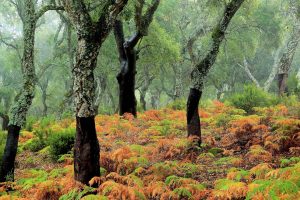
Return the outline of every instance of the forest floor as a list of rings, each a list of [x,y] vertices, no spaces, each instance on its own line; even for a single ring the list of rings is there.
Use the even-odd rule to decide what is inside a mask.
[[[295,200],[300,199],[300,131],[299,108],[280,105],[268,108],[257,108],[252,115],[246,115],[244,111],[223,104],[216,101],[208,105],[200,112],[201,118],[203,141],[201,147],[197,147],[192,139],[186,139],[186,122],[185,111],[168,108],[160,110],[150,110],[139,114],[137,120],[129,115],[123,117],[102,115],[96,116],[96,128],[101,148],[100,164],[101,177],[94,177],[89,184],[99,184],[98,188],[83,186],[73,180],[73,163],[72,154],[67,154],[54,161],[49,154],[49,146],[35,152],[22,147],[37,137],[35,132],[39,127],[39,123],[34,124],[32,131],[23,131],[20,140],[20,148],[17,159],[15,182],[0,186],[0,200],[19,199],[60,199],[64,200],[75,199],[188,199],[236,199],[288,199]],[[70,118],[48,125],[52,132],[75,127],[75,122]]]

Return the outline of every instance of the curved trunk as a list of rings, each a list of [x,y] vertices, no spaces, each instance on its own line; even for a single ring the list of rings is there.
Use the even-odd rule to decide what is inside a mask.
[[[0,172],[1,181],[8,180],[13,180],[14,176],[14,166],[18,144],[18,140],[21,127],[25,124],[26,120],[26,116],[29,109],[32,103],[34,96],[35,89],[36,83],[36,79],[34,63],[34,44],[36,24],[34,4],[33,0],[26,0],[24,6],[25,11],[25,15],[23,23],[24,49],[23,53],[22,62],[23,84],[21,93],[11,110],[11,116],[9,125],[8,130],[8,134],[3,156],[3,162],[1,167]]]
[[[245,0],[233,0],[226,5],[226,6],[222,17],[218,23],[213,30],[212,39],[212,44],[206,56],[199,62],[194,64],[194,68],[191,73],[192,85],[188,99],[187,106],[187,122],[188,136],[195,136],[199,137],[198,139],[200,145],[201,143],[201,132],[200,119],[198,111],[198,107],[204,85],[204,81],[210,69],[215,62],[219,51],[220,46],[225,37],[226,30],[231,20],[237,11]]]
[[[199,102],[201,98],[202,93],[203,92],[191,87],[190,91],[187,104],[187,123],[188,137],[193,136],[194,136],[198,137],[199,145],[201,144],[201,131],[200,118],[198,110]]]
[[[118,49],[121,68],[120,72],[117,76],[119,87],[119,114],[122,115],[126,113],[130,113],[135,116],[138,114],[136,109],[137,105],[135,94],[135,83],[136,69],[137,53],[134,48],[137,43],[142,36],[139,34],[135,34],[132,38],[125,42],[123,30],[123,25],[121,21],[117,20],[114,27],[114,33]]]

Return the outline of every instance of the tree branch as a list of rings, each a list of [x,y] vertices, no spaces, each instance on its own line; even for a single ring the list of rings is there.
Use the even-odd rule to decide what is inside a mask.
[[[35,21],[39,21],[37,20],[44,15],[47,11],[54,10],[64,10],[64,7],[62,6],[51,5],[47,5],[43,7],[35,14]]]
[[[238,64],[238,65],[244,69],[248,76],[258,88],[262,88],[261,87],[258,81],[257,80],[252,74],[248,66],[248,63],[245,57],[244,56],[244,61],[243,59],[244,65]]]

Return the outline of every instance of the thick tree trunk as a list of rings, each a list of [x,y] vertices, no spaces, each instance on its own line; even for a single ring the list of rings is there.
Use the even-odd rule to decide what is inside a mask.
[[[75,180],[79,181],[85,184],[95,176],[99,176],[100,170],[99,157],[99,145],[95,129],[95,109],[94,105],[95,95],[95,91],[94,70],[97,64],[97,58],[102,43],[104,42],[108,35],[118,14],[122,11],[128,0],[121,0],[119,1],[108,1],[102,4],[104,6],[96,23],[93,21],[86,4],[82,1],[61,1],[71,21],[77,32],[78,44],[76,54],[76,60],[73,71],[74,83],[74,94],[76,109],[76,132],[74,154],[74,166]]]
[[[14,179],[14,163],[17,151],[19,135],[21,127],[13,125],[10,125],[8,128],[8,132],[6,144],[5,149],[3,156],[2,167],[1,165],[0,176],[0,182],[9,181],[13,181]]]
[[[95,110],[94,104],[95,96],[95,87],[94,74],[93,72],[96,66],[98,56],[100,47],[100,40],[92,35],[89,40],[81,38],[78,39],[78,46],[75,66],[73,71],[74,81],[74,90],[76,110],[76,132],[74,152],[74,168],[75,180],[79,181],[86,184],[94,177],[99,175],[99,158],[100,150],[95,128],[95,120],[94,122]]]
[[[95,124],[94,117],[76,117],[76,139],[74,149],[74,167],[75,179],[87,185],[92,178],[96,176],[100,176],[100,172],[99,155],[100,150],[98,140],[96,134]]]
[[[135,59],[134,57],[131,61],[127,60],[129,61],[124,64],[128,66],[123,66],[124,69],[128,69],[130,68],[132,70],[123,70],[118,74],[117,78],[119,85],[119,105],[120,107],[119,114],[122,115],[126,113],[130,113],[135,116],[137,115],[137,103],[135,95],[135,78],[136,72],[135,67]]]
[[[143,13],[144,1],[137,3],[135,7],[135,24],[137,29],[135,33],[126,41],[125,41],[122,21],[116,20],[114,28],[114,33],[118,49],[119,55],[119,59],[121,64],[121,68],[120,72],[117,77],[119,85],[119,107],[120,108],[119,112],[121,116],[125,113],[131,113],[136,117],[137,113],[136,108],[137,103],[135,95],[135,85],[136,67],[137,55],[138,53],[135,49],[136,46],[141,39],[148,34],[148,29],[153,19],[153,16],[158,7],[160,0],[153,0],[151,4],[147,8],[145,13]]]
[[[196,89],[192,88],[191,87],[190,91],[187,104],[187,123],[188,137],[193,136],[199,137],[199,144],[201,144],[201,131],[200,118],[198,110],[199,102],[201,98],[202,93],[203,92]]]
[[[278,93],[279,91],[278,95],[281,96],[282,96],[287,93],[288,90],[287,85],[288,74],[278,74],[278,86],[279,90]]]
[[[141,36],[140,34],[136,34],[129,40],[125,42],[123,30],[123,26],[122,22],[117,20],[114,27],[114,33],[118,48],[120,64],[121,65],[121,69],[117,77],[118,82],[119,86],[119,114],[122,115],[126,113],[130,113],[135,116],[137,115],[137,103],[135,95],[135,89],[136,67],[137,53],[134,48]]]

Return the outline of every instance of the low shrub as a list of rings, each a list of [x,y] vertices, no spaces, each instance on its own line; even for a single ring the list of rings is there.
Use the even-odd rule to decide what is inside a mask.
[[[23,146],[23,150],[29,150],[33,152],[36,152],[42,150],[45,146],[46,148],[46,144],[44,140],[40,140],[39,138],[34,138],[32,139],[31,139],[25,142]]]
[[[60,155],[67,154],[73,148],[75,136],[75,130],[70,128],[69,129],[65,129],[59,132],[54,133],[49,136],[48,140],[48,144],[50,147],[50,153],[53,158],[57,160],[58,159]]]
[[[175,110],[182,110],[186,109],[186,100],[182,99],[178,99],[168,104],[167,107],[172,109]]]
[[[33,131],[33,126],[36,121],[37,121],[36,117],[30,116],[29,116],[26,121],[25,130],[30,132]]]
[[[252,114],[254,112],[253,108],[256,107],[266,107],[277,104],[278,99],[270,94],[263,91],[263,90],[252,85],[249,85],[244,87],[244,92],[235,94],[228,99],[230,104],[238,108],[245,110],[248,114]]]

